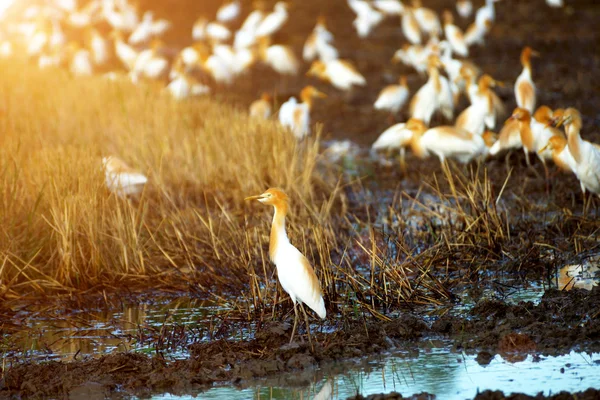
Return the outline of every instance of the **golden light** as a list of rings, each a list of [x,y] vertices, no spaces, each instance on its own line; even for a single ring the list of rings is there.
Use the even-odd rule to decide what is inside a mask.
[[[2,17],[2,16],[7,9],[13,4],[14,0],[0,0],[0,17]]]

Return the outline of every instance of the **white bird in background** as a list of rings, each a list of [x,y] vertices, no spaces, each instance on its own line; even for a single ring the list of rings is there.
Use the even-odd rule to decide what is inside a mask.
[[[282,1],[278,1],[274,7],[274,11],[266,16],[260,23],[256,31],[257,37],[270,36],[279,31],[287,21],[289,16],[288,13],[288,3]]]
[[[516,80],[514,88],[517,105],[522,108],[527,109],[531,114],[534,111],[536,103],[536,88],[532,79],[531,62],[531,56],[538,56],[538,53],[534,51],[529,47],[525,47],[522,51],[521,56],[521,63],[523,67],[523,71]]]
[[[92,57],[90,51],[84,48],[81,48],[77,43],[73,42],[68,47],[67,51],[70,57],[70,61],[69,68],[71,73],[75,76],[91,76],[94,72],[93,68]]]
[[[402,14],[401,24],[402,30],[404,36],[411,44],[416,45],[421,45],[422,41],[421,29],[417,20],[414,15],[412,9],[405,8]]]
[[[128,71],[133,69],[135,63],[138,56],[138,52],[124,41],[123,34],[119,31],[116,30],[111,33],[111,36],[114,40],[115,53],[124,66]]]
[[[217,21],[224,23],[228,23],[233,21],[237,19],[241,12],[241,5],[239,0],[231,0],[233,1],[228,1],[223,4],[218,10],[216,16]]]
[[[400,15],[404,12],[404,4],[399,0],[373,0],[373,6],[377,9],[383,13],[388,17],[392,17]]]
[[[260,24],[263,20],[265,16],[264,12],[260,10],[253,10],[246,18],[243,23],[239,30],[235,33],[233,47],[236,49],[249,48],[257,43],[257,31]]]
[[[382,12],[387,16],[397,16],[402,14],[404,10],[404,6],[400,0],[373,0],[372,2],[373,6]]]
[[[249,115],[254,118],[265,119],[265,120],[270,118],[272,114],[272,100],[270,95],[266,92],[262,94],[261,98],[252,102],[249,108]]]
[[[298,315],[296,303],[300,303],[300,308],[304,314],[309,341],[312,345],[310,337],[310,327],[306,313],[302,305],[305,304],[316,313],[320,318],[325,319],[326,313],[322,292],[319,281],[311,265],[304,255],[295,247],[291,244],[287,235],[285,219],[289,208],[289,198],[281,189],[271,188],[259,195],[248,197],[244,200],[257,200],[264,204],[273,206],[274,213],[270,236],[269,255],[271,260],[276,266],[279,281],[285,292],[289,294],[294,306],[295,318],[290,343],[293,339],[297,325]]]
[[[452,13],[448,10],[444,10],[443,14],[444,26],[444,32],[446,39],[450,45],[453,52],[462,57],[468,57],[469,53],[469,50],[465,41],[464,36],[462,31],[459,27],[454,24]]]
[[[473,11],[473,6],[471,0],[457,0],[456,3],[456,8],[457,12],[461,17],[466,19],[470,17]]]
[[[600,195],[600,148],[588,141],[582,139],[580,133],[582,122],[580,112],[573,108],[569,108],[564,111],[564,115],[561,121],[565,126],[565,130],[567,134],[568,149],[575,162],[575,168],[574,172],[580,182],[581,189],[584,193],[587,191]]]
[[[432,46],[412,45],[404,44],[401,49],[397,50],[392,58],[392,62],[400,62],[415,69],[420,75],[425,75],[427,71],[429,56],[433,55],[433,51]]]
[[[148,11],[143,14],[142,20],[129,37],[128,42],[133,45],[138,45],[146,42],[150,40],[152,33],[151,34],[153,19],[153,13],[150,11]]]
[[[560,8],[564,6],[564,1],[562,0],[546,0],[546,4],[551,7],[556,8]]]
[[[196,20],[193,25],[192,30],[192,38],[194,41],[198,41],[203,40],[206,38],[206,29],[209,22],[205,17],[201,16],[196,19]]]
[[[440,22],[438,17],[436,13],[432,10],[428,8],[422,6],[421,0],[413,0],[413,10],[414,16],[418,23],[422,31],[426,33],[431,37],[439,37],[442,30]]]
[[[575,173],[576,167],[575,161],[569,151],[568,146],[567,139],[559,136],[552,136],[549,140],[546,146],[539,150],[539,153],[546,159],[546,153],[550,152],[553,161],[561,170]]]
[[[331,32],[327,30],[327,29],[324,17],[320,16],[315,27],[305,42],[303,49],[303,58],[306,62],[310,62],[318,57],[320,61],[327,62],[339,58],[338,50],[330,43],[333,41],[333,36]]]
[[[259,37],[259,53],[262,61],[278,73],[284,75],[296,75],[298,72],[300,64],[293,51],[289,46],[280,44],[270,45],[270,37]]]
[[[465,43],[469,46],[475,45],[476,44],[482,46],[485,44],[485,37],[489,32],[491,30],[492,24],[488,19],[483,26],[473,23],[468,27],[464,34]]]
[[[159,40],[155,40],[150,48],[140,52],[134,64],[132,71],[132,76],[135,78],[134,83],[137,78],[144,78],[154,80],[159,79],[167,75],[169,64],[168,60],[160,54],[163,45]]]
[[[411,143],[413,131],[408,128],[406,123],[399,123],[390,127],[383,132],[372,145],[371,149],[374,151],[386,150],[388,152],[399,150],[400,165],[403,171],[406,171],[405,156],[405,150]]]
[[[209,94],[211,89],[207,86],[202,84],[192,77],[182,73],[176,75],[172,81],[167,85],[167,90],[175,100],[182,100],[190,97],[194,97]]]
[[[93,61],[96,66],[100,66],[104,65],[108,62],[110,58],[109,45],[109,41],[104,38],[95,28],[90,28],[89,33],[89,46],[92,53],[92,57]]]
[[[215,42],[224,42],[229,40],[232,35],[230,30],[224,25],[218,22],[210,22],[206,25],[205,32],[206,36],[210,39]]]
[[[487,28],[488,24],[493,24],[495,21],[495,8],[494,3],[500,0],[486,0],[485,4],[477,10],[475,20],[475,24],[481,28]]]
[[[438,68],[442,66],[441,62],[437,56],[430,56],[428,69],[429,75],[429,79],[419,90],[413,97],[410,104],[410,113],[412,118],[423,121],[428,126],[432,116],[436,110],[440,110],[446,119],[452,120],[454,111],[453,97],[449,82],[444,76],[441,76]]]
[[[368,37],[374,28],[378,26],[384,18],[383,14],[374,8],[367,2],[363,0],[348,0],[348,4],[355,13],[356,17],[353,23],[359,37],[362,38]]]
[[[409,95],[409,91],[407,83],[407,77],[403,74],[399,80],[399,84],[395,85],[389,85],[382,90],[374,104],[374,108],[380,110],[387,110],[394,114],[398,112],[401,109],[408,99]]]
[[[485,156],[489,152],[483,137],[452,126],[440,126],[428,129],[422,121],[414,119],[410,119],[407,123],[407,127],[413,131],[413,135],[411,141],[411,147],[414,153],[420,158],[425,158],[432,154],[437,156],[443,165],[446,158],[451,158],[465,164],[477,158]]]
[[[348,60],[336,59],[325,63],[321,61],[314,61],[309,70],[306,76],[314,76],[324,81],[329,82],[335,87],[341,90],[349,90],[354,86],[366,86],[366,80]]]
[[[312,86],[307,86],[300,92],[300,98],[303,103],[298,103],[295,97],[292,97],[282,105],[279,111],[279,121],[282,126],[289,128],[297,139],[301,139],[310,133],[311,129],[310,122],[310,112],[315,98],[325,98],[326,94],[322,93]]]
[[[103,166],[105,173],[105,180],[107,188],[112,192],[123,198],[129,195],[134,195],[140,193],[148,180],[146,176],[128,166],[125,162],[118,158],[113,156],[109,156],[102,159]]]

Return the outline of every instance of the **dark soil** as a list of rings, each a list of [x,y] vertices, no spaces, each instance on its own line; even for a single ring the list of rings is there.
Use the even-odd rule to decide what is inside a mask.
[[[217,384],[232,383],[241,385],[250,380],[286,372],[311,369],[336,361],[355,358],[399,348],[418,349],[420,338],[443,338],[451,340],[457,350],[479,351],[478,361],[485,364],[497,352],[510,361],[519,361],[528,353],[556,355],[566,353],[573,349],[600,351],[600,286],[590,292],[579,290],[564,292],[553,290],[546,292],[538,305],[524,302],[514,305],[485,300],[477,304],[467,316],[442,317],[430,324],[423,322],[423,316],[415,313],[405,314],[390,322],[365,321],[359,322],[343,321],[334,333],[313,332],[314,352],[307,342],[288,345],[291,328],[288,324],[274,323],[260,328],[253,340],[240,342],[220,340],[190,346],[190,359],[168,362],[161,358],[132,353],[105,356],[99,359],[68,362],[31,363],[17,364],[7,370],[0,384],[0,397],[20,396],[66,396],[73,391],[93,385],[108,393],[118,390],[140,396],[167,391],[178,394],[202,390]]]
[[[546,396],[541,393],[537,395],[533,396],[522,394],[514,394],[506,395],[500,391],[490,391],[488,390],[476,395],[474,400],[503,400],[505,399],[516,400],[594,400],[600,398],[600,390],[593,389],[589,389],[585,391],[574,393],[562,392],[552,395]],[[435,395],[424,393],[417,394],[409,397],[403,397],[401,394],[394,392],[386,394],[378,394],[366,396],[358,395],[347,400],[399,400],[403,399],[418,400],[425,400],[436,399]]]
[[[482,299],[467,315],[448,314],[434,319],[419,311],[404,312],[388,323],[370,317],[363,320],[338,320],[333,333],[313,332],[314,352],[307,343],[287,347],[291,328],[287,323],[274,323],[260,326],[253,340],[240,342],[218,340],[190,346],[190,359],[170,362],[158,357],[129,353],[109,355],[102,358],[70,362],[20,363],[7,367],[0,381],[0,398],[83,396],[90,393],[146,395],[168,391],[177,394],[191,393],[217,384],[232,383],[243,385],[245,381],[289,371],[312,369],[330,362],[380,353],[395,348],[416,348],[421,338],[451,340],[455,349],[478,354],[477,361],[488,364],[495,353],[515,362],[530,353],[551,355],[562,354],[574,349],[600,352],[600,287],[592,291],[573,290],[569,292],[547,291],[538,305],[523,303],[511,305],[499,300]],[[538,103],[558,107],[576,106],[583,113],[584,137],[600,142],[600,134],[587,134],[600,123],[600,54],[598,50],[600,42],[600,7],[595,0],[571,0],[567,9],[551,9],[541,0],[504,0],[497,4],[497,20],[484,48],[473,48],[471,59],[486,72],[508,85],[498,93],[509,111],[515,106],[512,84],[520,72],[519,54],[523,46],[530,45],[543,55],[534,61],[534,79],[538,88]],[[310,82],[329,94],[328,98],[319,102],[312,114],[313,120],[323,122],[325,139],[349,139],[368,147],[389,124],[386,113],[374,112],[372,105],[381,87],[397,80],[399,73],[408,74],[411,92],[415,92],[425,81],[413,71],[389,62],[393,54],[404,42],[398,20],[385,21],[367,40],[358,40],[351,23],[354,17],[344,0],[294,2],[291,20],[276,41],[292,44],[298,54],[319,13],[326,15],[342,57],[351,59],[368,80],[368,87],[344,94],[329,86],[303,76],[283,80],[261,66],[230,88],[215,88],[217,98],[244,109],[264,91],[275,93],[279,105]],[[539,279],[545,278],[548,267],[534,243],[543,242],[570,255],[597,244],[598,223],[571,217],[570,212],[556,224],[545,219],[536,224],[513,226],[515,255],[499,264],[504,270],[531,273]],[[535,203],[552,204],[555,210],[579,210],[583,201],[574,175],[556,175],[550,195],[546,194],[543,172],[538,162],[534,171],[526,168],[520,151],[512,159],[513,173],[505,194],[516,214],[536,209]],[[165,40],[177,46],[184,46],[194,20],[202,10],[212,17],[220,2],[180,0],[174,8],[170,2],[144,1],[140,3],[173,20],[176,27]],[[409,156],[409,173],[405,176],[395,169],[373,168],[372,179],[376,188],[399,188],[409,193],[418,191],[424,181],[440,170],[438,160],[417,161]],[[580,393],[545,396],[510,395],[487,391],[477,395],[476,399],[592,399],[600,396],[596,389]],[[494,189],[497,194],[505,181],[506,171],[503,159],[486,162]],[[425,5],[438,11],[455,6],[455,0],[427,0]],[[0,333],[10,332],[10,312],[0,305]],[[401,394],[367,396],[371,399],[401,399]],[[499,245],[490,251],[506,254],[507,250]],[[419,399],[429,398],[426,393],[409,397]],[[408,116],[402,111],[396,120],[403,121]]]

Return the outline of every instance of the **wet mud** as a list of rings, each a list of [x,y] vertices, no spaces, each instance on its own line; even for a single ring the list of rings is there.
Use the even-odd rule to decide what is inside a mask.
[[[488,277],[479,271],[470,270],[456,275],[457,280],[468,283],[478,303],[468,311],[440,313],[408,307],[393,314],[391,322],[361,315],[333,317],[323,326],[313,326],[314,350],[305,339],[289,346],[290,323],[276,322],[252,325],[237,321],[223,325],[223,338],[228,330],[245,329],[257,332],[250,341],[215,340],[189,345],[190,359],[170,361],[161,354],[116,353],[95,359],[40,363],[15,360],[5,365],[0,381],[0,398],[86,396],[90,393],[114,396],[147,396],[154,393],[186,394],[200,391],[216,384],[234,384],[243,387],[246,381],[292,371],[310,370],[330,363],[398,349],[418,351],[424,340],[450,341],[455,350],[476,354],[479,363],[485,365],[498,353],[508,360],[519,361],[529,354],[558,355],[573,350],[600,351],[600,288],[567,291],[547,290],[538,304],[522,302],[515,304],[478,295]],[[473,48],[472,59],[485,71],[508,86],[497,91],[509,112],[515,105],[511,82],[520,74],[519,54],[523,46],[530,45],[543,55],[534,61],[534,79],[538,88],[538,103],[558,107],[574,106],[581,110],[586,138],[600,143],[600,131],[592,129],[600,124],[600,74],[600,56],[598,52],[600,11],[596,0],[572,0],[565,9],[548,9],[542,0],[504,0],[497,5],[497,20],[484,48]],[[244,109],[264,91],[273,93],[279,105],[309,83],[328,93],[328,98],[319,102],[312,114],[313,120],[322,122],[324,139],[349,139],[366,148],[391,124],[387,114],[374,111],[372,105],[382,87],[396,81],[399,74],[407,74],[412,94],[426,81],[408,68],[389,63],[393,54],[404,42],[398,20],[386,20],[367,40],[358,40],[351,23],[354,17],[344,0],[326,1],[295,1],[291,20],[274,42],[291,44],[298,54],[319,13],[326,15],[342,58],[351,59],[368,80],[368,87],[345,94],[305,76],[281,79],[263,67],[256,68],[231,88],[215,87],[215,98]],[[524,282],[532,278],[543,280],[563,259],[553,252],[549,255],[534,245],[541,241],[572,259],[574,253],[597,246],[598,223],[570,214],[581,207],[582,199],[576,178],[553,170],[552,192],[547,193],[541,165],[535,162],[534,169],[527,169],[521,151],[512,157],[513,172],[505,190],[506,208],[514,215],[525,215],[551,205],[552,210],[566,210],[567,216],[557,221],[544,215],[537,221],[522,221],[511,226],[514,237],[509,250],[506,244],[469,248],[471,258],[487,259],[489,253],[514,255],[494,258],[488,267],[513,274]],[[406,175],[397,169],[370,164],[362,185],[376,195],[400,189],[412,196],[421,191],[422,182],[440,171],[438,160],[418,161],[408,154],[409,171]],[[175,28],[164,41],[183,47],[198,12],[214,13],[220,2],[179,1],[176,8],[168,2],[139,2],[174,21]],[[487,391],[477,395],[476,399],[598,399],[599,391],[592,389],[580,393],[530,396]],[[502,189],[508,171],[503,158],[486,162],[495,194]],[[9,335],[15,328],[14,311],[0,304],[0,334]],[[385,213],[378,203],[366,211],[352,191],[348,190],[349,206],[354,215]],[[430,0],[423,3],[438,11],[454,5],[454,0]],[[439,264],[456,271],[464,267],[464,258],[448,258]],[[86,300],[69,300],[64,306],[72,311],[90,304]],[[402,399],[400,393],[355,398]],[[394,117],[399,123],[408,117],[404,110]],[[408,398],[420,399],[431,398],[425,393]],[[457,21],[465,29],[465,21]]]
[[[482,300],[466,315],[442,316],[427,324],[422,313],[403,313],[390,322],[364,321],[341,321],[333,333],[322,332],[315,326],[312,334],[313,350],[304,335],[289,345],[291,326],[286,323],[272,323],[261,326],[251,341],[218,340],[189,345],[190,359],[169,361],[162,357],[131,353],[114,354],[95,359],[68,362],[18,363],[7,369],[0,383],[0,397],[8,398],[15,395],[44,397],[66,396],[76,391],[93,388],[104,393],[147,395],[164,392],[179,394],[202,391],[216,384],[234,384],[243,387],[245,382],[286,372],[312,370],[332,362],[383,353],[395,349],[418,351],[425,339],[429,342],[439,340],[450,341],[456,351],[464,350],[471,354],[478,353],[477,361],[482,364],[489,363],[495,354],[500,354],[509,362],[522,361],[529,354],[555,355],[568,353],[572,349],[600,352],[600,286],[590,291],[576,289],[568,292],[548,290],[537,305],[526,301],[511,305],[491,300]],[[486,398],[504,398],[490,393]]]
[[[561,393],[546,396],[541,393],[537,395],[533,396],[522,394],[514,394],[506,395],[500,391],[492,391],[488,390],[478,394],[474,398],[474,400],[502,400],[506,399],[515,400],[570,400],[574,399],[581,400],[594,400],[600,397],[600,391],[595,389],[589,389],[585,391],[574,393],[561,392]],[[404,399],[415,400],[429,400],[437,398],[433,395],[428,393],[422,393],[407,397],[404,397],[399,393],[392,392],[387,394],[378,394],[366,396],[357,395],[357,396],[349,398],[348,400],[400,400]]]

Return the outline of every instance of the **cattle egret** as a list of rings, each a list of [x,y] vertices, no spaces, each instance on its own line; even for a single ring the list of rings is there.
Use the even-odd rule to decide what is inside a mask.
[[[112,192],[123,198],[129,195],[137,194],[141,192],[147,180],[146,176],[128,166],[125,162],[118,158],[113,156],[103,157],[102,161],[105,173],[105,181],[108,189]]]
[[[291,244],[286,232],[285,220],[289,207],[289,198],[281,189],[271,188],[261,194],[248,197],[244,200],[257,200],[263,204],[273,206],[274,212],[271,229],[269,251],[270,259],[276,266],[279,281],[282,287],[289,295],[293,303],[295,316],[290,343],[292,343],[298,320],[297,302],[304,314],[309,341],[312,347],[308,317],[302,304],[305,304],[316,313],[320,318],[325,319],[326,311],[321,288],[319,281],[312,267],[306,257],[295,247]]]

